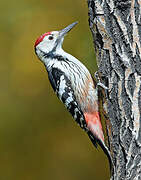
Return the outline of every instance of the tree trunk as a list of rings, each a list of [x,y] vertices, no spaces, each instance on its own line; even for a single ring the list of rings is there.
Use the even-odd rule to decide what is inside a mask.
[[[111,154],[113,159],[114,167],[114,172],[110,180],[141,180],[141,0],[88,0],[89,16],[89,23],[92,33],[97,57],[98,73],[102,83],[110,89],[105,90],[106,96],[103,107],[106,112],[108,118],[107,123],[108,134]]]

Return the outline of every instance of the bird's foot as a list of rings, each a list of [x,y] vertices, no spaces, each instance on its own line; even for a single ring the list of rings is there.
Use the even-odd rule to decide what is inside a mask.
[[[102,87],[103,89],[108,90],[109,88],[102,83],[100,82],[98,82],[97,85],[98,86]]]
[[[97,70],[94,74],[95,78],[96,78],[97,82],[96,86],[98,87],[99,86],[106,90],[110,89],[102,83],[101,82],[100,78],[99,77]]]

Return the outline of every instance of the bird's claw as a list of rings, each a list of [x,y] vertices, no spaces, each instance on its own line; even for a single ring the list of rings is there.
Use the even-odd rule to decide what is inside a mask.
[[[97,88],[99,86],[106,90],[110,89],[102,83],[101,83],[97,70],[94,74],[95,77],[97,81]]]
[[[109,88],[102,83],[100,82],[98,82],[97,85],[98,86],[102,87],[103,89],[108,90]]]

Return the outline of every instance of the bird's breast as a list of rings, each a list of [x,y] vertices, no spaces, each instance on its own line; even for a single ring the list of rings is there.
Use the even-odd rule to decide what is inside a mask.
[[[77,82],[75,87],[77,90],[75,91],[75,95],[78,101],[83,112],[89,112],[98,111],[98,105],[97,92],[95,88],[94,87],[93,81],[91,79],[88,79],[84,80],[78,80],[78,82]]]
[[[79,103],[80,106],[82,111],[84,112],[88,112],[88,111],[92,112],[94,111],[98,111],[98,106],[97,89],[96,91],[95,86],[92,78],[89,72],[82,70],[76,73],[70,73],[70,78],[73,90],[78,103]]]
[[[79,61],[75,59],[71,60],[66,59],[65,61],[54,61],[54,67],[58,68],[63,71],[66,76],[70,81],[71,83],[71,87],[73,91],[77,101],[80,107],[83,112],[91,112],[98,111],[98,104],[97,91],[95,88],[95,86],[92,78],[87,68]]]

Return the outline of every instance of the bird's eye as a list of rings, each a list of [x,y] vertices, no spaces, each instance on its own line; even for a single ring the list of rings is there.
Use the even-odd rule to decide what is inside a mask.
[[[48,38],[49,40],[53,40],[53,36],[49,36]]]

